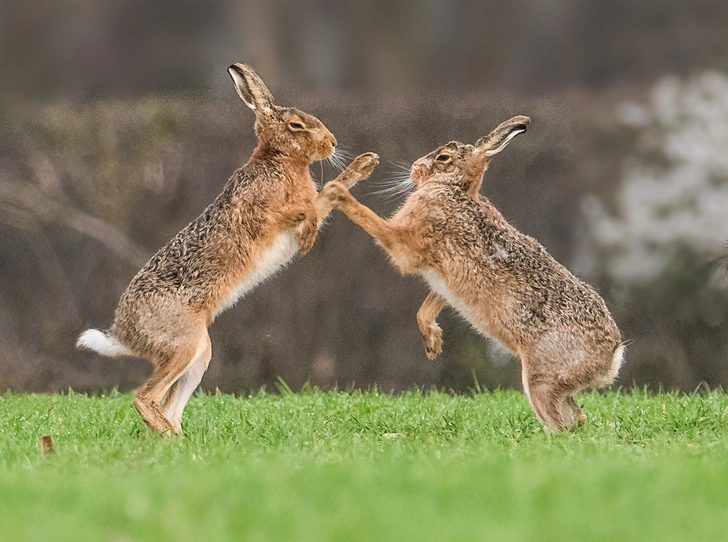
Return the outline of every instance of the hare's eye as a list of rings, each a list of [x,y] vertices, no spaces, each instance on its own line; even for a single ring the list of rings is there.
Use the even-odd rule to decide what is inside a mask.
[[[437,162],[438,161],[443,162],[450,160],[450,156],[447,154],[441,154],[436,157]]]
[[[304,125],[298,122],[290,122],[289,125],[290,128],[294,130],[300,130],[304,129]]]

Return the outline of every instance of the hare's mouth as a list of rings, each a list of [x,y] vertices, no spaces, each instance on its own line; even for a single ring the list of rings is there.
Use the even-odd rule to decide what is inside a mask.
[[[329,142],[326,142],[321,145],[319,153],[316,160],[322,160],[330,158],[335,154],[336,149],[334,145]]]

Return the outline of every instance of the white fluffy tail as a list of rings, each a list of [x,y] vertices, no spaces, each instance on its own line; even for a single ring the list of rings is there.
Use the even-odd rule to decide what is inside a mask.
[[[124,355],[129,356],[135,355],[131,351],[119,342],[111,333],[102,331],[95,329],[88,329],[80,335],[76,343],[76,347],[92,350],[102,355],[110,357],[116,357]]]
[[[615,350],[613,356],[610,377],[611,375],[612,380],[616,379],[619,373],[619,371],[624,361],[624,357],[626,345],[623,341]]]

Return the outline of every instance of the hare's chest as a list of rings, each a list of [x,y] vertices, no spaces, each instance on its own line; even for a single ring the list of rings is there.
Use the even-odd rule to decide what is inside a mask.
[[[269,245],[257,254],[255,261],[251,262],[245,277],[232,288],[218,304],[213,313],[213,319],[219,314],[232,306],[242,297],[256,286],[270,277],[293,258],[298,251],[298,244],[294,229],[289,229],[277,234]]]

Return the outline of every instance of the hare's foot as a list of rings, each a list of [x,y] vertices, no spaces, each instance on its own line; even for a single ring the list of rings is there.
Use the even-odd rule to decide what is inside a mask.
[[[347,187],[343,183],[336,181],[331,181],[325,185],[321,192],[321,197],[328,201],[333,207],[338,207],[348,201],[353,199]]]
[[[425,347],[426,356],[430,359],[435,359],[442,351],[442,330],[436,323],[427,329],[422,335]]]
[[[587,416],[583,413],[581,409],[575,402],[573,396],[567,396],[565,400],[563,405],[562,410],[570,410],[571,414],[568,418],[573,421],[570,426],[570,430],[571,429],[578,427],[584,424],[587,420]]]
[[[337,180],[343,184],[349,189],[354,186],[357,182],[368,178],[379,163],[379,156],[375,153],[371,152],[367,152],[356,157],[342,173]]]
[[[150,402],[145,402],[141,397],[137,397],[134,403],[135,408],[147,425],[155,432],[165,434],[176,433],[180,431],[175,431],[172,425],[163,414],[158,403]]]
[[[568,393],[562,386],[554,382],[545,382],[530,378],[528,385],[524,387],[536,415],[548,431],[555,432],[566,429],[571,430],[584,423],[586,417]]]
[[[417,322],[424,341],[426,354],[429,359],[434,359],[442,352],[442,331],[436,321],[438,315],[445,305],[446,301],[443,297],[436,293],[430,292],[418,310],[417,315]]]
[[[356,201],[349,193],[349,189],[355,185],[358,181],[368,178],[371,174],[374,168],[379,162],[379,158],[377,154],[370,152],[361,155],[356,158],[347,166],[345,170],[332,181],[325,184],[318,197],[316,203],[316,210],[319,223],[324,220],[333,208],[338,208],[342,210],[342,206]]]

